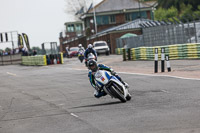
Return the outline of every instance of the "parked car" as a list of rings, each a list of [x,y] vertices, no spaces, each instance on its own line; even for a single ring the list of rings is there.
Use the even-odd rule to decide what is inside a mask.
[[[95,41],[93,44],[94,49],[96,50],[97,54],[104,54],[109,55],[110,54],[110,50],[109,46],[108,46],[106,41]]]
[[[74,56],[78,56],[78,52],[79,48],[77,47],[71,47],[69,50],[69,57],[72,58]]]

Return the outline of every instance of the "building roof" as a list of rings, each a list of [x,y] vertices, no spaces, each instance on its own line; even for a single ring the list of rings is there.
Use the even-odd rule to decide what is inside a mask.
[[[153,7],[157,5],[157,2],[156,1],[140,2],[138,1],[140,0],[104,0],[98,4],[94,7],[96,13],[103,12],[124,10],[144,8],[148,8]],[[93,11],[93,7],[92,9],[88,11],[88,13],[92,13]]]
[[[136,19],[136,20],[129,22],[126,23],[121,25],[110,28],[97,33],[98,34],[93,35],[91,38],[98,36],[101,36],[107,34],[107,33],[116,31],[125,30],[133,29],[142,28],[140,25],[141,24],[152,21],[154,20],[144,19]]]
[[[67,22],[64,23],[64,25],[73,24],[82,24],[84,22],[82,21],[78,20],[80,21]]]

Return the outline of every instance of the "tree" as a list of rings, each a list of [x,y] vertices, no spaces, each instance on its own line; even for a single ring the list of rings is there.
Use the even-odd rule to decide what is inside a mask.
[[[179,4],[183,2],[183,0],[157,0],[160,8],[161,6],[162,8],[167,9],[171,7],[171,6],[175,6],[175,9],[176,7],[179,11],[180,7],[179,9]]]
[[[185,5],[183,2],[181,5],[181,11],[179,17],[180,15],[181,20],[185,22],[186,19],[190,21],[193,20],[191,18],[193,17],[192,13],[193,15],[192,6],[193,5],[187,4],[189,5]]]
[[[11,48],[7,47],[6,49],[5,47],[5,50],[7,53],[11,51]]]
[[[172,6],[173,6],[179,10],[177,11],[181,12],[182,8],[181,10],[181,4],[183,4],[188,5],[188,4],[192,5],[192,10],[194,11],[198,9],[198,5],[200,5],[200,0],[157,0],[159,5],[159,7],[161,7],[167,9],[171,7]]]
[[[67,9],[66,7],[65,11],[67,14],[73,16],[71,17],[75,17],[72,19],[79,20],[80,14],[84,13],[86,12],[88,8],[88,4],[91,4],[92,2],[92,0],[72,0],[74,1],[70,0],[65,0],[65,1],[67,5]]]
[[[198,7],[198,10],[193,13],[200,17],[200,4]],[[194,16],[195,18],[197,17],[195,16]],[[198,17],[197,19],[199,19]]]
[[[164,20],[166,17],[166,9],[165,9],[161,7],[155,11],[155,20]]]
[[[171,8],[167,9],[161,8],[161,7],[157,10],[155,12],[155,19],[158,20],[163,20],[170,19],[174,17],[178,16],[178,10],[174,7],[172,6]]]
[[[41,50],[40,47],[34,47],[36,46],[32,47],[32,50],[35,50],[40,51]]]
[[[36,50],[38,55],[43,53],[42,49],[39,47],[35,47],[35,46],[31,48],[31,52],[34,50]]]

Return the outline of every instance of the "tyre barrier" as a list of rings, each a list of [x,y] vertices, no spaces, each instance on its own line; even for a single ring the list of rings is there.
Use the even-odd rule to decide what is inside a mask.
[[[158,60],[161,60],[161,49],[164,48],[164,53],[170,57],[170,60],[185,59],[200,59],[200,43],[193,43],[189,44],[178,44],[162,46],[146,47],[140,47],[128,49],[120,48],[117,49],[117,51],[123,51],[121,52],[123,53],[119,52],[116,54],[121,54],[123,55],[123,59],[124,61],[128,59],[129,60],[154,60],[155,47],[156,48],[158,48]]]
[[[117,48],[116,47],[115,52],[117,55],[122,55],[123,53],[123,48]]]
[[[53,54],[48,55],[44,55],[30,56],[22,56],[22,65],[37,66],[43,66],[55,64],[61,64],[65,63],[63,61],[63,54],[61,53],[62,54],[57,54],[53,55]]]

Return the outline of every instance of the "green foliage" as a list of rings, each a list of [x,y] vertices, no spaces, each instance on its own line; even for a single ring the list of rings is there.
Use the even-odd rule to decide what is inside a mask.
[[[170,18],[178,16],[178,10],[173,6],[169,8],[166,13],[166,17],[169,18]]]
[[[35,47],[35,46],[30,49],[40,51],[41,50],[40,47]]]
[[[188,4],[192,5],[192,10],[194,11],[198,9],[198,5],[200,5],[200,0],[157,0],[159,5],[159,7],[161,7],[167,9],[171,7],[171,6],[175,6],[175,8],[177,8],[179,12],[182,10],[180,6],[182,4],[188,5]]]
[[[30,51],[31,52],[33,52],[33,50],[36,50],[38,55],[42,54],[43,52],[41,48],[39,47],[33,46]]]
[[[188,14],[192,14],[192,6],[190,4],[186,5],[183,3],[181,5],[181,10],[180,15],[181,17],[184,16],[186,17]]]
[[[5,48],[6,53],[7,52],[11,51],[11,48],[7,47],[8,48]]]
[[[192,18],[199,19],[200,16],[200,0],[196,1],[197,0],[189,0],[191,1],[185,0],[158,0],[159,6],[159,7],[155,12],[155,20],[164,20],[168,19],[172,21],[173,21],[172,17],[173,18],[177,20],[179,20],[175,17],[178,17],[182,20],[180,21],[186,22],[187,20],[191,21],[194,19]],[[198,15],[199,17],[197,17]]]
[[[186,20],[192,21],[194,17],[194,15],[192,9],[192,5],[188,4],[189,5],[185,5],[183,2],[181,5],[181,11],[179,15],[182,21],[185,22],[186,22]]]
[[[194,15],[195,19],[196,17],[197,16],[199,16],[200,18],[200,4],[198,7],[198,10],[193,12],[195,13],[193,14],[197,14],[196,15],[195,17]],[[197,19],[198,19],[199,18],[197,18]]]
[[[166,18],[166,9],[160,7],[160,8],[155,11],[155,19],[158,20],[162,20]]]
[[[172,5],[172,7],[168,9],[168,10],[163,8],[159,8],[159,9],[155,11],[155,19],[158,20],[163,20],[172,18],[178,16],[178,10],[174,7]]]

